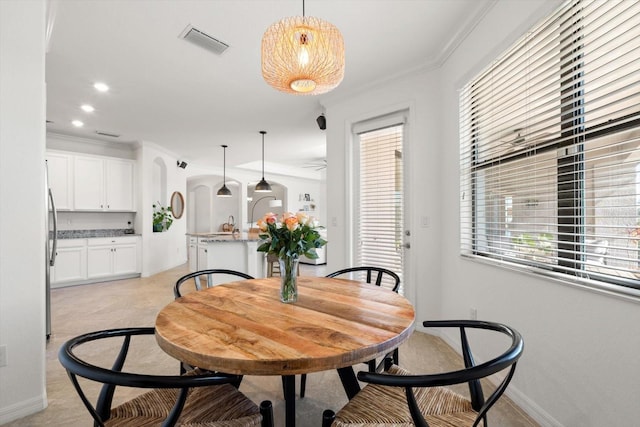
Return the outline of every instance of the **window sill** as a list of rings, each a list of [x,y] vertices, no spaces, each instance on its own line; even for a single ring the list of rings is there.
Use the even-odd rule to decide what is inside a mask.
[[[461,253],[463,259],[512,271],[529,275],[537,278],[546,279],[562,285],[574,288],[624,300],[630,302],[640,303],[640,290],[612,284],[591,279],[582,279],[578,278],[572,279],[562,274],[533,267],[485,257]]]

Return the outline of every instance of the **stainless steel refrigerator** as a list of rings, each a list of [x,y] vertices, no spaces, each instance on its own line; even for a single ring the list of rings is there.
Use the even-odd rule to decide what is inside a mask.
[[[44,202],[46,207],[45,214],[45,235],[44,237],[45,245],[46,298],[46,338],[49,339],[51,334],[51,299],[50,295],[51,291],[51,269],[55,264],[57,245],[57,213],[53,194],[49,185],[48,166],[45,160],[45,198]]]

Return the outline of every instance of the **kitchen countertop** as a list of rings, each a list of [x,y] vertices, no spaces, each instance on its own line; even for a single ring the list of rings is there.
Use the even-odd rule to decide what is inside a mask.
[[[197,237],[201,240],[199,241],[205,243],[222,242],[242,242],[259,241],[261,240],[257,234],[253,233],[239,232],[240,233],[222,232],[216,233],[187,233],[188,236]]]
[[[80,239],[89,238],[112,237],[141,236],[138,234],[132,233],[133,230],[129,229],[91,229],[87,230],[58,230],[57,235],[57,239]],[[50,232],[50,238],[54,235]]]

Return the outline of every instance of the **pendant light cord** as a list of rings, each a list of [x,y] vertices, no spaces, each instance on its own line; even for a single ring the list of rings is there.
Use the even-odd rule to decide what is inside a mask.
[[[227,186],[226,185],[226,145],[223,145],[223,185]]]
[[[266,132],[265,131],[261,131],[262,137],[262,178],[264,181],[264,136]]]

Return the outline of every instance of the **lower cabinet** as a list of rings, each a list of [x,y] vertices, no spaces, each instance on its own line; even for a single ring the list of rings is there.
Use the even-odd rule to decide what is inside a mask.
[[[68,239],[58,240],[57,255],[55,265],[51,271],[52,282],[53,287],[94,282],[106,279],[139,275],[141,271],[140,264],[140,251],[139,236],[127,236],[125,237],[74,239]]]
[[[137,237],[122,237],[120,238],[100,238],[88,239],[87,256],[87,277],[90,279],[131,274],[139,272],[138,263],[138,250]]]
[[[196,237],[189,237],[188,255],[189,267],[190,272],[198,271],[198,243]]]
[[[202,270],[209,269],[208,262],[208,245],[206,244],[199,244],[197,247],[197,269],[198,271]]]
[[[56,257],[54,265],[51,269],[51,284],[87,280],[87,243],[86,239],[66,239],[57,241]]]

